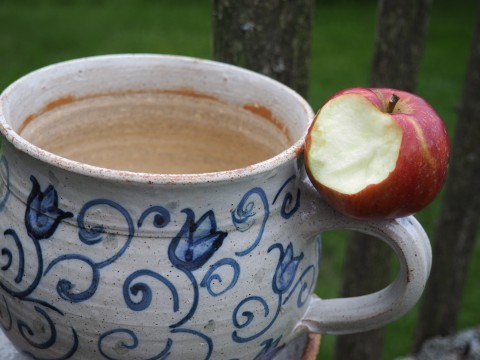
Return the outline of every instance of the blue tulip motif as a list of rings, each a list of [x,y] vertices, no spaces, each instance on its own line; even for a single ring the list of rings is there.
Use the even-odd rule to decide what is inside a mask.
[[[46,190],[42,192],[39,184],[37,180],[33,175],[30,178],[33,186],[30,194],[27,200],[27,204],[25,216],[25,222],[28,235],[33,239],[37,240],[46,239],[53,235],[61,221],[74,216],[71,212],[66,212],[60,209],[58,203],[58,194],[52,185],[49,185]]]
[[[305,254],[301,253],[297,256],[293,256],[293,247],[291,242],[289,244],[285,250],[282,244],[274,244],[268,249],[269,253],[272,249],[277,248],[280,252],[280,256],[273,279],[272,287],[275,293],[279,294],[283,294],[288,291],[294,280],[299,265]]]
[[[180,231],[170,244],[169,249],[169,257],[172,264],[178,268],[190,271],[200,268],[206,263],[221,246],[225,238],[229,234],[226,232],[218,231],[214,214],[212,210],[208,211],[196,222],[194,211],[188,208],[181,211],[188,215],[185,223]]]

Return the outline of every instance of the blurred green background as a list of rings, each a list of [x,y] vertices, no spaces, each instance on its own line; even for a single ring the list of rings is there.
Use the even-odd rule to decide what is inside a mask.
[[[211,58],[211,6],[209,1],[178,0],[0,0],[0,85],[1,89],[25,73],[46,65],[64,60],[93,55],[116,53],[162,53]],[[317,0],[314,19],[309,100],[315,111],[333,93],[347,87],[368,85],[376,16],[376,1]],[[434,1],[421,69],[417,93],[433,105],[446,123],[453,139],[456,119],[455,106],[460,101],[473,28],[475,5],[472,0],[452,1]],[[324,235],[324,252],[317,292],[324,298],[335,297],[341,281],[346,232],[338,231]],[[478,240],[464,295],[459,326],[463,328],[480,324],[480,287],[478,283],[480,271],[480,243]],[[391,359],[408,353],[415,326],[416,314],[415,310],[387,327],[385,359]],[[430,236],[440,209],[441,196],[432,205],[417,215]],[[334,336],[323,336],[319,359],[332,359]]]

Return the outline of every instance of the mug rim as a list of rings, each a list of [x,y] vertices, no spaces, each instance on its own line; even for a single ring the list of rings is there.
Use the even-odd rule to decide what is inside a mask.
[[[146,184],[186,184],[215,183],[235,180],[257,175],[270,171],[294,159],[303,153],[305,137],[315,114],[307,101],[299,94],[289,87],[276,80],[259,73],[233,65],[211,60],[179,55],[155,54],[115,54],[84,57],[54,63],[30,72],[17,79],[6,88],[0,95],[0,132],[8,143],[23,153],[49,165],[78,174],[101,179]],[[252,76],[275,85],[294,98],[303,108],[308,118],[306,126],[300,138],[283,151],[266,160],[240,168],[215,172],[170,174],[172,173],[150,173],[111,169],[88,164],[66,158],[47,151],[31,143],[25,139],[11,127],[4,116],[3,107],[10,95],[20,85],[39,73],[46,72],[55,67],[72,65],[79,62],[94,62],[100,60],[118,59],[139,58],[178,59],[182,61],[209,64],[220,69],[229,69]]]

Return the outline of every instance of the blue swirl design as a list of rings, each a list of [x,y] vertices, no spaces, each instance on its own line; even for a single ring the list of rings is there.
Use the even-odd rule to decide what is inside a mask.
[[[304,258],[303,251],[295,257],[292,243],[289,243],[285,249],[282,243],[275,243],[269,247],[267,253],[277,249],[280,254],[276,269],[272,279],[272,290],[278,296],[277,300],[277,304],[272,317],[267,325],[263,327],[260,331],[256,330],[255,334],[247,335],[240,335],[239,330],[244,329],[252,325],[255,319],[255,313],[249,310],[250,308],[259,309],[259,304],[263,309],[263,318],[268,318],[271,311],[272,311],[265,299],[259,296],[250,296],[242,300],[235,308],[232,317],[232,323],[237,329],[232,334],[232,338],[235,342],[242,343],[248,342],[256,339],[267,332],[275,322],[280,312],[281,308],[289,299],[297,288],[302,284],[297,301],[297,306],[300,307],[304,305],[306,301],[304,295],[312,290],[315,277],[315,267],[312,265],[305,269],[296,282],[295,281],[300,263]],[[309,284],[303,279],[311,272],[313,281]],[[283,296],[288,293],[287,297],[283,300]]]
[[[6,324],[2,323],[2,328],[8,332],[15,330],[29,345],[35,349],[35,354],[27,351],[22,353],[32,359],[36,359],[40,360],[45,359],[51,360],[60,359],[58,360],[69,359],[77,351],[79,344],[79,338],[74,328],[71,328],[72,340],[71,348],[63,355],[57,358],[45,357],[39,357],[38,354],[43,350],[47,350],[54,346],[58,339],[57,334],[56,323],[50,314],[52,313],[63,317],[64,313],[59,309],[52,305],[44,301],[28,297],[21,299],[27,304],[32,302],[34,311],[40,316],[30,320],[34,323],[30,326],[24,319],[13,320],[13,317],[19,314],[13,314],[10,310],[8,302],[4,295],[3,300],[8,318]],[[2,320],[5,320],[5,315],[2,310],[0,313]],[[62,341],[67,341],[66,336]]]
[[[73,336],[74,338],[73,340],[74,342],[72,346],[68,352],[63,355],[54,358],[50,357],[42,357],[35,355],[31,352],[27,351],[22,351],[22,355],[29,357],[30,359],[37,360],[65,360],[69,359],[77,352],[79,344],[79,340],[78,335],[74,329],[72,329]]]
[[[18,269],[17,274],[14,280],[14,282],[18,284],[22,282],[24,274],[25,268],[25,256],[22,244],[16,232],[12,229],[7,229],[4,233],[5,236],[11,236],[14,240],[18,253]],[[7,263],[0,268],[3,272],[9,269],[13,261],[13,257],[12,253],[10,249],[3,248],[1,252],[2,255],[7,257]]]
[[[258,296],[251,296],[242,300],[237,306],[234,311],[233,322],[235,327],[239,328],[243,328],[248,326],[254,319],[254,314],[250,311],[245,311],[241,313],[244,318],[243,322],[238,320],[238,313],[241,307],[246,303],[253,301],[258,302],[263,307],[264,313],[264,317],[267,317],[269,314],[269,308],[267,303],[262,297]]]
[[[33,239],[38,240],[49,238],[55,231],[61,221],[67,218],[73,217],[72,213],[61,210],[58,206],[58,196],[56,191],[52,185],[49,185],[43,193],[37,180],[33,175],[30,179],[32,183],[32,189],[27,201],[25,216],[25,223],[28,235]]]
[[[176,288],[166,277],[151,270],[145,269],[138,270],[128,276],[123,285],[123,297],[126,304],[132,311],[142,311],[146,309],[150,306],[153,299],[153,293],[149,285],[144,282],[134,282],[141,277],[149,277],[154,279],[166,286],[172,295],[173,314],[180,310],[180,301],[178,292]],[[187,277],[192,284],[193,295],[191,308],[185,316],[176,323],[170,325],[170,328],[174,328],[182,325],[192,318],[197,309],[199,296],[198,284],[195,278],[191,272],[183,269],[180,269]]]
[[[50,238],[55,232],[61,221],[74,215],[60,209],[58,195],[53,186],[49,185],[45,191],[41,190],[40,185],[35,177],[31,175],[32,188],[27,200],[24,221],[26,232],[34,250],[26,260],[24,243],[15,229],[9,228],[4,231],[5,244],[0,253],[6,260],[4,264],[0,269],[8,277],[10,270],[15,276],[11,282],[0,280],[0,287],[17,301],[21,300],[25,303],[33,303],[33,309],[39,315],[36,319],[37,325],[32,327],[23,319],[14,320],[14,315],[10,310],[7,298],[3,296],[6,314],[2,313],[2,326],[5,331],[16,331],[32,348],[36,349],[34,353],[26,351],[22,353],[32,359],[64,360],[73,356],[77,351],[79,344],[79,339],[75,329],[71,327],[72,335],[72,345],[66,353],[55,358],[45,358],[38,355],[42,350],[47,350],[55,346],[57,339],[57,331],[55,322],[51,316],[51,312],[64,317],[63,312],[49,303],[40,299],[36,299],[30,296],[38,286],[42,278],[44,265],[42,250],[40,244],[41,240]],[[0,212],[5,206],[9,196],[9,171],[7,162],[3,156],[0,160],[6,186],[6,190],[0,201]],[[13,284],[22,285],[26,276],[26,264],[28,260],[28,270],[33,270],[33,280],[26,286],[20,286],[15,290],[9,287]],[[14,250],[6,244],[8,239],[13,240]],[[15,270],[11,268],[14,263],[18,264]],[[39,327],[43,330],[36,333],[35,329]],[[8,315],[8,319],[4,318]]]
[[[163,283],[168,289],[172,295],[173,305],[173,312],[179,311],[179,295],[174,285],[165,277],[157,273],[147,269],[143,269],[135,272],[128,276],[123,285],[123,296],[128,307],[135,311],[142,311],[149,307],[152,301],[152,290],[148,285],[142,282],[131,284],[137,279],[141,277],[151,277]],[[141,295],[141,299],[137,301],[132,300],[131,296],[138,296]]]
[[[37,269],[33,280],[24,290],[12,290],[8,281],[4,282],[2,278],[0,278],[0,287],[10,295],[21,299],[30,295],[36,288],[41,280],[43,268],[43,257],[39,241],[29,238],[33,243],[37,260]],[[19,284],[23,281],[25,273],[25,257],[22,242],[16,231],[12,229],[8,229],[4,231],[5,240],[8,236],[13,239],[16,247],[16,252],[18,255],[18,269],[13,283]],[[0,269],[2,271],[6,273],[12,265],[13,261],[13,251],[5,247],[1,251],[2,256],[6,257],[6,263]],[[30,266],[33,268],[34,261],[29,260]],[[8,275],[4,276],[8,278]]]
[[[112,263],[122,255],[129,246],[134,234],[134,226],[132,218],[126,209],[118,203],[108,199],[97,199],[87,202],[81,209],[77,218],[77,221],[79,229],[79,237],[82,242],[88,245],[94,245],[104,241],[103,237],[105,233],[104,225],[98,225],[90,227],[86,225],[85,218],[89,212],[93,207],[102,206],[110,207],[119,212],[126,221],[128,234],[127,235],[127,239],[123,247],[113,256],[98,264],[102,267],[106,266]]]
[[[299,188],[297,189],[296,197],[294,201],[293,195],[289,192],[286,194],[282,204],[281,211],[281,215],[284,219],[288,219],[295,213],[296,213],[299,208],[300,204],[300,198],[301,192]],[[278,198],[281,193],[290,182],[296,179],[296,175],[293,175],[289,178],[288,178],[280,188],[274,198],[272,205],[276,202]]]
[[[128,232],[126,242],[119,251],[110,257],[100,262],[95,262],[87,256],[76,254],[64,254],[52,260],[45,270],[44,275],[46,275],[58,264],[65,261],[80,261],[86,264],[90,268],[92,273],[90,286],[82,292],[74,292],[75,285],[70,280],[63,278],[57,283],[57,293],[65,300],[77,303],[90,299],[96,292],[100,281],[100,270],[105,267],[111,264],[124,254],[131,242],[134,234],[134,225],[131,217],[127,210],[117,203],[107,199],[97,199],[88,202],[83,206],[77,218],[79,229],[79,239],[87,245],[92,246],[100,243],[104,240],[105,228],[101,225],[88,227],[85,222],[85,218],[90,210],[94,207],[99,206],[105,206],[110,207],[119,212],[126,221]]]
[[[32,328],[36,327],[42,329],[40,332],[42,338],[46,332],[48,335],[47,339],[35,341],[35,338],[41,336],[36,334],[34,330],[22,319],[17,320],[17,326],[20,334],[30,346],[36,349],[35,354],[31,352],[25,351],[22,354],[31,358],[32,359],[41,360],[45,359],[52,360],[65,360],[71,358],[77,351],[79,344],[79,338],[74,328],[71,328],[72,334],[72,344],[70,349],[65,354],[55,358],[48,357],[48,358],[38,356],[39,352],[46,350],[54,346],[57,341],[57,332],[54,320],[50,316],[47,311],[43,310],[40,306],[34,304],[34,310],[41,316],[35,320],[42,323],[35,326]],[[57,313],[63,316],[64,314],[59,310],[52,307]],[[35,303],[35,300],[30,300]]]
[[[49,264],[45,270],[44,275],[45,276],[50,272],[52,268],[59,263],[65,261],[71,261],[76,260],[85,263],[92,270],[91,282],[88,288],[82,291],[75,292],[74,290],[76,286],[70,280],[63,278],[58,281],[56,288],[58,294],[62,299],[76,303],[84,301],[92,297],[95,293],[98,287],[100,280],[100,267],[87,257],[79,254],[66,254],[56,258]]]
[[[2,183],[1,187],[0,208],[0,213],[4,208],[9,198],[10,194],[10,174],[8,162],[3,154],[2,156],[1,154],[0,160],[0,164],[1,168],[0,171]]]
[[[203,279],[200,284],[201,287],[205,287],[211,296],[216,297],[220,296],[228,291],[233,288],[236,284],[238,280],[240,273],[240,265],[234,259],[228,258],[224,258],[213,264],[205,275]],[[232,268],[233,272],[232,280],[220,291],[212,289],[212,282],[223,285],[223,281],[221,275],[214,272],[223,266],[229,266]]]
[[[162,228],[166,226],[170,223],[170,214],[167,209],[161,206],[152,206],[144,211],[140,217],[137,224],[140,229],[143,225],[144,221],[149,215],[154,214],[153,221],[153,225],[157,228]]]
[[[245,232],[255,225],[258,218],[256,210],[256,201],[251,197],[256,196],[260,199],[261,205],[261,209],[263,209],[262,220],[257,236],[251,245],[245,250],[236,252],[236,256],[244,256],[248,254],[256,248],[262,238],[267,221],[269,217],[269,207],[266,194],[263,189],[256,187],[248,191],[243,197],[232,214],[232,221],[236,229],[241,232]]]
[[[239,314],[242,308],[246,307],[246,304],[257,309],[258,309],[258,303],[263,308],[263,318],[268,318],[270,311],[269,305],[265,299],[259,296],[250,296],[242,300],[236,307],[235,307],[232,318],[234,326],[238,329],[243,329],[249,326],[255,319],[255,314],[248,309],[241,312],[243,320],[239,320]],[[274,314],[269,323],[261,330],[252,335],[246,336],[240,335],[236,329],[232,334],[232,339],[238,343],[245,343],[253,340],[259,337],[268,331],[275,322],[280,312],[282,300],[281,301],[281,294],[278,298],[276,309]]]
[[[304,258],[304,253],[294,256],[293,246],[290,242],[286,248],[280,243],[275,243],[268,248],[268,254],[275,249],[279,250],[280,256],[272,280],[272,290],[278,297],[277,305],[268,324],[259,331],[255,330],[255,334],[241,335],[240,330],[250,327],[255,320],[255,313],[247,309],[251,307],[258,310],[260,305],[263,309],[263,318],[267,319],[272,311],[265,299],[259,296],[250,296],[242,300],[236,307],[232,315],[232,323],[237,329],[232,334],[232,338],[235,342],[242,343],[248,342],[258,338],[267,332],[275,322],[280,312],[281,306],[288,302],[293,293],[300,287],[297,303],[298,308],[303,306],[313,288],[316,273],[313,265],[307,267],[295,283],[299,266]],[[232,214],[233,223],[239,231],[248,231],[255,223],[254,201],[249,199],[254,193],[262,199],[264,211],[264,220],[260,227],[259,234],[252,245],[244,251],[235,253],[239,256],[247,254],[257,247],[262,237],[269,211],[266,196],[261,188],[254,188],[245,194],[240,203]],[[301,190],[297,187],[296,198],[289,191],[285,194],[279,214],[287,221],[299,210]],[[255,359],[269,358],[274,355],[280,338],[276,342],[272,339],[262,342],[263,348]],[[275,204],[288,185],[297,178],[294,174],[284,182],[277,192],[271,205]],[[310,284],[306,279],[308,274],[312,274]],[[288,294],[284,300],[284,294]]]
[[[8,283],[0,280],[0,287],[12,296],[19,298],[24,298],[30,295],[37,287],[41,279],[43,271],[43,257],[40,244],[40,240],[47,239],[53,235],[61,221],[66,218],[73,217],[72,213],[61,210],[58,203],[58,194],[51,184],[43,193],[35,176],[31,176],[32,188],[26,203],[25,219],[25,226],[28,234],[34,246],[37,263],[37,268],[33,280],[29,286],[22,290],[15,290],[11,289]],[[4,234],[5,238],[9,237],[13,238],[18,256],[18,269],[13,283],[19,284],[23,282],[25,271],[25,260],[24,247],[20,238],[14,229],[5,229]],[[13,262],[13,253],[11,249],[3,247],[0,254],[7,259],[5,264],[0,268],[1,271],[5,272],[9,270]],[[29,264],[35,263],[30,259]]]
[[[132,330],[124,328],[118,328],[103,333],[99,338],[97,345],[100,354],[105,358],[109,360],[117,360],[118,358],[108,354],[106,350],[111,350],[113,352],[122,353],[122,358],[125,358],[126,353],[139,348],[140,342],[137,336]],[[199,337],[207,346],[207,352],[204,360],[210,360],[213,350],[213,342],[209,337],[202,333],[195,330],[182,328],[171,329],[171,334],[179,334],[181,333],[193,335]],[[144,360],[163,360],[167,358],[171,355],[171,350],[175,343],[172,338],[168,338],[164,347],[158,354],[147,358]],[[121,335],[127,338],[126,340],[118,340]],[[108,346],[107,341],[114,342],[112,345]],[[135,358],[134,354],[131,354],[131,358]]]
[[[34,331],[27,325],[25,321],[21,320],[17,321],[19,331],[25,340],[32,346],[38,349],[46,349],[51,347],[55,343],[56,339],[56,335],[57,335],[55,326],[52,319],[48,315],[44,310],[37,306],[34,306],[35,309],[46,321],[50,330],[50,335],[48,339],[42,342],[35,342],[29,337],[34,336]]]
[[[116,348],[116,352],[122,352],[122,350],[126,352],[136,349],[139,345],[139,341],[137,336],[132,330],[124,328],[119,328],[117,329],[110,330],[102,334],[99,338],[97,345],[100,354],[105,358],[109,360],[117,360],[118,358],[108,355],[106,349],[107,345],[105,344],[110,337],[112,337],[116,340],[114,346],[110,346],[110,350]],[[147,358],[144,360],[162,360],[167,358],[170,354],[170,350],[173,343],[172,339],[168,338],[166,342],[164,349],[156,355],[152,357]],[[123,340],[118,340],[120,335],[124,335],[128,337],[127,342]]]
[[[149,226],[160,230],[172,223],[171,213],[164,207],[157,205],[146,208],[135,223],[127,209],[114,201],[103,198],[87,201],[80,210],[77,217],[79,245],[94,252],[96,247],[118,235],[122,242],[118,248],[100,259],[80,253],[63,254],[44,264],[41,241],[52,237],[63,219],[74,217],[73,213],[60,209],[58,193],[51,184],[43,190],[35,177],[31,175],[32,188],[27,200],[24,220],[27,240],[33,243],[33,258],[26,258],[27,245],[15,229],[6,229],[3,233],[0,270],[10,277],[8,281],[0,279],[0,286],[7,294],[0,309],[0,325],[7,331],[16,330],[34,350],[23,353],[33,359],[55,360],[40,355],[56,347],[58,342],[56,318],[65,316],[63,311],[44,300],[35,298],[33,293],[42,279],[66,262],[91,273],[89,282],[80,289],[65,273],[56,283],[56,291],[60,297],[71,304],[87,301],[96,294],[102,281],[102,269],[112,264],[128,251],[137,229]],[[171,280],[154,269],[140,268],[129,274],[123,282],[122,293],[126,307],[134,312],[144,311],[152,305],[154,293],[171,298],[171,312],[182,317],[174,323],[167,324],[170,334],[164,345],[158,343],[159,351],[146,360],[163,360],[172,355],[176,337],[182,337],[177,344],[183,344],[185,335],[195,337],[196,342],[205,345],[205,360],[212,358],[214,346],[212,339],[204,333],[184,326],[196,314],[200,301],[200,287],[213,298],[220,297],[235,288],[240,281],[241,267],[237,260],[259,248],[270,215],[269,200],[263,188],[255,187],[245,193],[231,214],[232,223],[238,232],[251,232],[248,243],[242,245],[233,257],[224,257],[211,261],[223,244],[229,233],[218,229],[214,210],[209,210],[197,219],[194,209],[184,208],[185,222],[168,246],[167,252],[171,265],[186,276],[191,292],[187,297],[187,303]],[[282,337],[269,338],[267,331],[276,323],[283,305],[296,296],[296,307],[303,307],[313,289],[316,276],[316,265],[300,266],[304,258],[303,251],[296,255],[291,242],[286,246],[279,242],[271,245],[262,252],[279,254],[268,297],[250,295],[240,300],[231,313],[233,328],[230,336],[235,343],[243,344],[257,339],[260,345],[256,360],[271,358],[279,351]],[[127,353],[133,356],[142,349],[142,341],[132,329],[116,328],[105,332],[98,337],[97,350],[106,359],[124,358]],[[271,206],[283,199],[279,214],[286,220],[298,211],[300,204],[300,189],[288,192],[297,176],[293,175],[284,182],[274,196]],[[120,215],[121,220],[126,225],[120,235],[95,222],[93,226],[89,220],[106,209]],[[10,311],[8,296],[32,305],[36,320],[16,319],[17,314]],[[0,157],[0,169],[4,184],[0,200],[0,212],[5,206],[10,194],[10,185],[8,164],[4,157]],[[74,357],[81,343],[74,327],[71,327],[71,346],[56,359],[61,360]],[[210,261],[212,262],[202,273],[201,281],[194,275]],[[22,285],[31,271],[35,271],[30,283]],[[161,286],[161,292],[153,292],[153,286]],[[182,303],[190,307],[180,312]],[[15,291],[9,287],[18,284]]]

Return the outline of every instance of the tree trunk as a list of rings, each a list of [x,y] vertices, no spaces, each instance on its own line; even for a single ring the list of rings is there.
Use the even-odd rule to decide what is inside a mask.
[[[407,0],[403,1],[389,0],[380,0],[377,17],[377,23],[370,80],[370,87],[389,87],[413,92],[416,86],[418,70],[426,32],[431,5],[431,0]],[[392,251],[380,241],[365,234],[353,233],[348,241],[347,248],[345,272],[341,292],[341,296],[356,296],[376,291],[387,285],[390,279],[390,273],[392,257]],[[384,328],[357,334],[340,336],[336,340],[335,359],[340,360],[346,359],[355,360],[370,359],[368,360],[382,359],[384,338]]]
[[[406,0],[402,1],[392,0],[380,0],[377,18],[377,24],[374,47],[374,51],[370,76],[370,87],[391,87],[402,90],[414,92],[416,88],[419,67],[428,23],[432,0]]]
[[[435,228],[433,242],[433,253],[434,259],[431,275],[424,294],[417,326],[414,349],[418,351],[424,341],[431,337],[448,335],[456,330],[458,314],[469,263],[478,231],[478,222],[480,218],[480,197],[478,193],[478,187],[480,183],[480,148],[478,142],[480,138],[480,1],[478,1],[477,13],[477,20],[464,87],[462,100],[459,109],[455,141],[451,154],[450,166],[441,213]]]
[[[308,89],[311,36],[314,8],[314,0],[271,0],[267,1],[257,0],[213,0],[213,16],[212,20],[213,38],[213,56],[216,60],[242,66],[271,77],[287,85],[306,97]]]

